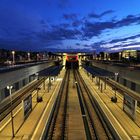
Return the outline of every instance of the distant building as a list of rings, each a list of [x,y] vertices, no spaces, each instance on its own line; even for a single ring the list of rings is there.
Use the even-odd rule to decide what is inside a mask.
[[[100,52],[99,56],[98,57],[99,60],[109,60],[110,58],[109,57],[109,53],[105,52]]]
[[[138,50],[123,50],[125,51],[111,53],[109,54],[110,60],[119,61],[135,61],[140,62],[140,51]]]
[[[98,54],[96,54],[96,58],[94,59],[99,60],[108,60],[115,61],[119,61],[130,62],[128,61],[133,62],[140,62],[140,50],[123,50],[125,51],[117,52],[109,53],[105,52],[101,52]]]
[[[109,56],[110,60],[116,61],[120,61],[122,57],[121,54],[122,56],[121,52],[113,52],[115,53],[110,53]]]

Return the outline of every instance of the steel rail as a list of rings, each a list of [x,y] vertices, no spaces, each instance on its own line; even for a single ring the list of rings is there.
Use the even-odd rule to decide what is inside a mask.
[[[96,113],[99,119],[106,134],[107,138],[113,140],[111,139],[115,139],[114,138],[111,132],[111,131],[108,127],[105,120],[104,119],[101,112],[100,111],[100,110],[96,102],[94,102],[94,100],[89,89],[85,83],[79,72],[78,70],[77,74],[77,78],[79,82],[79,84],[81,87],[82,88],[83,86],[86,92],[88,97],[88,101],[86,101],[86,97],[85,96],[87,95],[83,94],[82,93],[83,99],[85,102],[88,112],[90,120],[92,124],[93,129],[96,137],[96,139],[100,139],[100,135],[98,130],[97,132],[95,125],[94,127],[94,118],[91,118],[92,114],[91,116],[90,109],[88,107],[88,102],[91,101],[89,102],[93,105],[92,106]]]
[[[66,132],[65,127],[66,122],[67,106],[68,91],[69,75],[69,71],[67,70],[66,72],[60,88],[54,108],[55,108],[52,113],[52,117],[51,117],[49,122],[49,126],[46,131],[45,140],[59,139],[64,140],[65,138],[65,130]]]

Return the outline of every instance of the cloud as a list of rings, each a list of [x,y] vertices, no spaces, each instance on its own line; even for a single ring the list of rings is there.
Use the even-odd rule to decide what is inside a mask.
[[[83,24],[82,23],[80,20],[75,20],[74,22],[73,20],[72,26],[74,27],[78,27]]]
[[[126,45],[122,45],[118,46],[118,45],[112,47],[106,50],[107,51],[115,51],[126,50],[131,49],[140,50],[140,41],[139,43]]]
[[[114,11],[112,10],[106,10],[108,11],[104,11],[101,15],[104,16],[105,15],[114,13]]]
[[[140,23],[140,15],[137,16],[136,14],[136,16],[132,15],[128,15],[128,16],[120,20],[116,21],[112,20],[112,21],[99,22],[95,22],[85,21],[84,27],[82,29],[84,33],[84,37],[87,38],[92,38],[94,36],[98,36],[103,33],[103,31],[107,30],[108,29],[116,29],[121,27],[128,26],[133,24],[137,24],[136,25]]]
[[[134,39],[140,37],[140,34],[138,34],[133,36],[132,36],[119,39],[115,39],[109,42],[110,43],[122,42],[125,41]]]
[[[83,41],[91,39],[92,37],[99,36],[105,31],[109,29],[110,30],[115,29],[134,24],[136,24],[136,25],[140,23],[140,15],[129,15],[119,20],[114,20],[98,22],[93,22],[89,19],[84,20],[77,14],[71,13],[73,14],[64,14],[63,17],[62,23],[58,24],[55,25],[50,22],[50,23],[44,19],[40,18],[40,16],[34,15],[27,13],[21,9],[16,9],[12,8],[14,9],[7,9],[5,13],[5,9],[0,9],[0,47],[7,48],[29,50],[37,50],[46,48],[50,47],[54,47],[56,48],[59,46],[64,46],[63,41],[68,40],[76,40]],[[109,45],[107,44],[112,44],[115,46],[119,45],[116,43],[131,40],[140,37],[140,35],[134,35],[136,36],[132,36],[124,38],[119,39],[115,39],[109,42],[102,42],[104,41],[94,43],[90,45],[83,46],[82,43],[76,43],[75,46],[79,47],[83,47],[104,49],[108,48],[109,49]],[[112,10],[109,10],[104,12],[97,16],[103,17],[102,16],[109,14],[113,12]],[[66,6],[68,3],[68,1],[64,0]],[[135,42],[131,42],[131,46],[132,45],[134,45]],[[58,1],[61,3],[63,0]],[[110,48],[113,47],[114,46],[110,46]],[[127,47],[128,46],[123,46],[123,47]],[[124,44],[122,45],[126,45],[128,44]]]
[[[82,45],[87,48],[88,48],[92,46],[93,45],[89,45],[85,44],[86,45]]]
[[[82,19],[79,19],[78,14],[73,13],[71,14],[63,14],[63,19],[64,19],[70,23],[71,23],[71,26],[74,27],[78,27],[83,24]]]
[[[82,45],[79,43],[74,44],[77,46],[78,46]]]
[[[119,21],[118,21],[115,23],[116,27],[128,26],[129,25],[135,23],[136,24],[140,24],[140,15],[137,16],[133,15],[128,15],[128,16]]]
[[[49,26],[51,26],[50,31],[57,30],[61,28],[62,30],[63,28],[66,29],[71,28],[71,24],[69,23],[65,23],[65,22],[58,25],[53,25],[53,24]]]
[[[139,48],[140,50],[140,34],[136,34],[138,35],[135,35],[119,39],[114,39],[110,41],[106,42],[108,41],[102,41],[96,42],[90,45],[94,48],[96,48],[101,51],[101,50],[104,51],[117,51],[125,49],[129,49],[134,48],[132,49],[137,49]]]
[[[87,16],[90,18],[100,18],[106,15],[111,14],[115,11],[112,10],[109,10],[105,11],[102,13],[101,14],[91,13]]]
[[[40,34],[39,35],[40,38],[46,40],[59,40],[74,39],[78,39],[78,36],[82,35],[81,34],[81,32],[79,30],[75,29],[69,29],[58,27],[56,25],[56,27],[51,30],[52,31],[43,32]]]
[[[65,20],[72,20],[72,21],[77,19],[77,15],[75,14],[64,14],[63,17]]]
[[[84,38],[89,39],[95,36],[98,36],[102,34],[104,30],[108,29],[112,29],[116,27],[115,26],[113,22],[97,22],[93,23],[88,21],[84,23],[86,24],[82,27],[83,35]]]

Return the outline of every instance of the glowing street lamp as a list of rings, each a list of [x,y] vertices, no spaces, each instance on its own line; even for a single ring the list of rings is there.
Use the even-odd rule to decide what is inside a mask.
[[[43,54],[43,59],[45,59],[45,54]]]
[[[15,51],[12,51],[12,52],[13,64],[15,64]]]
[[[115,103],[117,102],[116,91],[117,90],[115,86],[114,88],[115,96],[110,99]],[[117,83],[117,79],[118,73],[113,74],[115,75],[115,80]]]
[[[37,81],[38,79],[39,81],[39,73],[35,73]]]
[[[30,53],[29,52],[27,53],[28,57],[28,61],[30,61]]]
[[[118,73],[116,71],[115,76],[115,81],[117,82]],[[115,98],[116,96],[116,87],[115,89]]]
[[[115,80],[117,83],[117,78],[119,73],[115,73]]]
[[[7,86],[7,88],[9,91],[10,96],[11,108],[11,117],[12,131],[12,137],[15,137],[14,130],[14,126],[13,117],[12,104],[12,90],[13,86]]]
[[[38,61],[40,56],[39,55],[37,52],[37,61]]]

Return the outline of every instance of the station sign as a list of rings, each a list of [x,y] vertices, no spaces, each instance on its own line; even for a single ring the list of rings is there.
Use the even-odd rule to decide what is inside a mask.
[[[137,100],[134,99],[128,95],[125,94],[124,96],[123,109],[134,121],[136,116]]]
[[[30,113],[32,109],[32,95],[31,94],[23,100],[23,109],[24,119],[26,119]]]

